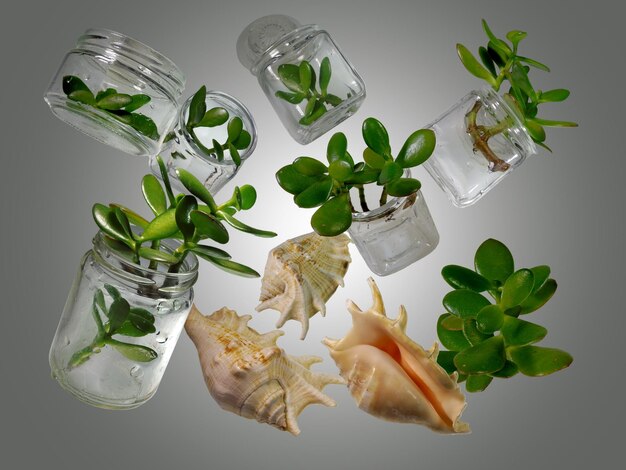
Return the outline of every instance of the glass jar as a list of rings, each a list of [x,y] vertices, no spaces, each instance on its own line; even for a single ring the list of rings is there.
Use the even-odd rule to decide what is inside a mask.
[[[421,191],[408,196],[394,198],[382,206],[366,212],[358,212],[353,214],[352,221],[348,233],[371,271],[380,276],[384,276],[397,272],[429,254],[435,249],[439,241],[439,235]]]
[[[449,110],[428,126],[436,133],[437,143],[433,155],[423,164],[426,169],[457,207],[472,205],[529,156],[536,153],[536,146],[519,117],[506,102],[493,89],[485,88],[468,94]]]
[[[354,68],[346,59],[328,33],[316,25],[301,25],[296,19],[283,15],[270,15],[258,19],[247,26],[238,38],[237,51],[240,62],[256,76],[261,87],[290,135],[301,144],[309,143],[336,126],[356,112],[365,98],[365,84]],[[304,60],[313,68],[305,80],[311,85],[302,88],[302,76],[299,71]],[[324,72],[319,72],[324,63]],[[293,80],[285,79],[293,76]]]
[[[192,287],[197,278],[198,262],[194,256],[188,256],[178,273],[171,273],[136,264],[112,250],[107,239],[101,232],[93,239],[93,249],[87,252],[82,259],[79,271],[70,292],[51,347],[49,358],[52,374],[62,387],[84,402],[97,407],[112,409],[129,409],[139,406],[153,396],[160,382],[192,305],[193,295]],[[172,247],[165,242],[160,249],[172,252]]]
[[[227,148],[223,149],[223,159],[219,159],[212,143],[215,139],[221,146],[228,140],[227,123],[213,127],[195,127],[192,132],[186,127],[192,96],[184,103],[179,114],[178,124],[161,151],[160,155],[166,165],[172,185],[182,192],[187,192],[175,173],[175,168],[182,168],[188,170],[201,181],[210,192],[214,195],[229,181],[233,178],[247,159],[255,149],[257,142],[256,126],[250,111],[239,101],[230,95],[217,91],[207,91],[205,103],[207,111],[217,107],[225,108],[229,115],[229,121],[235,117],[239,117],[243,123],[243,129],[251,136],[247,146],[236,145],[240,163],[236,164]],[[160,170],[155,156],[150,157],[150,167],[155,176],[161,178]]]
[[[79,130],[101,142],[133,155],[152,155],[157,153],[164,138],[175,123],[179,99],[184,88],[185,80],[183,73],[171,60],[141,42],[119,33],[104,29],[89,29],[78,40],[75,47],[67,53],[44,96],[53,113],[62,120]],[[113,101],[104,99],[111,90],[123,95],[145,95],[131,104],[120,101]],[[86,87],[89,91],[86,99],[84,93],[67,94],[72,90]],[[70,76],[78,79],[67,80]]]

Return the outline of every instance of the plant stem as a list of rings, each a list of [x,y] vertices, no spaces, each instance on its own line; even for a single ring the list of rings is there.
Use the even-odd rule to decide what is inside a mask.
[[[357,185],[357,186],[361,208],[363,212],[367,212],[370,210],[367,204],[367,202],[365,196],[365,191],[363,185]]]
[[[379,205],[382,206],[386,204],[387,202],[387,195],[388,195],[386,186],[384,186],[379,200]]]
[[[478,100],[474,104],[470,111],[466,114],[467,132],[471,137],[473,142],[474,151],[480,151],[489,162],[490,171],[498,171],[502,172],[506,171],[511,167],[508,163],[498,157],[488,145],[488,141],[491,137],[504,131],[511,125],[510,118],[506,119],[494,126],[489,127],[478,125],[476,121],[478,112],[482,106],[482,102]]]

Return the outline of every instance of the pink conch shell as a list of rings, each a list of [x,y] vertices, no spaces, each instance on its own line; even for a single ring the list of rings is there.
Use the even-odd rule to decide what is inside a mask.
[[[339,286],[344,286],[343,278],[351,261],[348,246],[350,239],[345,233],[335,237],[323,237],[312,232],[284,242],[276,247],[269,253],[263,277],[260,298],[261,303],[256,307],[257,311],[272,309],[280,311],[281,315],[276,325],[279,329],[288,320],[293,319],[302,323],[301,339],[305,338],[309,325],[309,319],[319,311],[323,317],[326,311],[325,304]]]
[[[459,421],[466,404],[465,398],[460,390],[455,376],[451,376],[436,363],[438,351],[436,343],[430,351],[426,351],[405,334],[407,316],[405,308],[401,305],[399,316],[393,321],[386,316],[382,298],[374,280],[368,279],[373,298],[373,306],[364,312],[350,300],[347,307],[353,319],[353,327],[342,340],[323,339],[339,368],[341,375],[346,379],[351,393],[360,408],[376,417],[391,421],[421,424],[441,433],[458,433],[469,432],[469,424]]]
[[[275,344],[283,332],[276,330],[262,335],[247,325],[251,315],[240,316],[225,307],[208,317],[201,315],[194,305],[185,325],[186,331],[197,348],[204,379],[211,395],[223,409],[298,435],[300,431],[296,419],[306,406],[316,403],[335,407],[335,402],[321,391],[327,384],[345,384],[344,380],[337,376],[312,372],[309,368],[323,359],[313,356],[294,357],[288,355]]]

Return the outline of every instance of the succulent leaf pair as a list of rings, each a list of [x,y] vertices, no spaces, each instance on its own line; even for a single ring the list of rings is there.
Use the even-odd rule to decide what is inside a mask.
[[[330,59],[326,57],[320,62],[319,77],[319,92],[317,88],[317,78],[316,73],[310,62],[304,60],[297,64],[283,64],[278,67],[278,76],[282,83],[289,91],[278,90],[275,95],[279,98],[292,104],[296,105],[306,101],[303,117],[299,121],[300,125],[309,126],[327,112],[327,105],[335,107],[344,102],[341,98],[328,92],[332,71]]]
[[[311,221],[312,228],[321,236],[335,236],[348,230],[352,222],[352,213],[356,212],[351,202],[349,191],[355,187],[359,192],[362,211],[369,211],[365,198],[363,185],[375,183],[383,187],[380,204],[385,205],[388,195],[399,197],[408,196],[420,190],[421,184],[417,179],[403,177],[405,169],[420,165],[428,159],[434,150],[436,142],[434,131],[422,129],[415,132],[409,136],[395,159],[392,154],[388,133],[382,123],[374,118],[368,118],[363,122],[362,134],[367,147],[363,153],[363,162],[355,163],[353,158],[347,150],[348,144],[346,136],[340,132],[334,134],[328,142],[327,151],[327,164],[311,157],[303,156],[295,159],[293,163],[282,167],[276,174],[277,181],[283,189],[294,196],[294,201],[299,207],[306,208],[319,207],[313,215]]]
[[[494,239],[488,239],[480,245],[475,255],[475,271],[461,266],[449,265],[442,268],[442,275],[445,281],[455,289],[444,296],[443,305],[447,312],[438,318],[437,331],[441,344],[449,350],[440,352],[437,362],[450,373],[458,372],[460,381],[467,380],[466,389],[471,392],[482,391],[490,384],[494,377],[503,378],[511,377],[519,372],[529,376],[545,376],[569,366],[572,361],[571,355],[561,350],[533,345],[546,337],[547,331],[543,326],[518,318],[541,308],[556,292],[557,282],[549,277],[551,268],[543,265],[528,269],[524,268],[515,270],[512,254],[504,244]],[[483,295],[485,291],[495,300],[493,304]]]
[[[130,126],[138,132],[153,140],[157,140],[160,138],[157,127],[152,119],[140,113],[134,112],[138,109],[149,103],[151,99],[150,96],[143,94],[137,94],[131,95],[122,93],[118,93],[116,89],[110,88],[100,91],[95,95],[89,88],[79,77],[69,75],[63,77],[62,84],[63,91],[69,99],[102,110],[123,123]]]

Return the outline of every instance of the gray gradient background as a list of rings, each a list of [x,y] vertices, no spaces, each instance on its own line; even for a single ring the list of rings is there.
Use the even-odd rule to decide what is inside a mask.
[[[0,363],[0,466],[11,469],[34,468],[101,469],[116,468],[300,469],[419,468],[430,469],[619,468],[624,436],[623,291],[624,233],[624,96],[623,13],[614,1],[577,2],[519,1],[287,1],[89,1],[8,2],[0,18],[2,51],[2,240],[1,287],[4,300]],[[438,272],[447,263],[470,264],[476,246],[489,236],[508,243],[520,265],[550,264],[560,287],[555,297],[536,319],[550,330],[543,344],[569,350],[576,359],[570,369],[541,380],[520,376],[495,383],[484,394],[470,395],[464,417],[474,428],[470,436],[441,436],[419,426],[386,423],[359,411],[344,387],[330,386],[325,390],[338,401],[338,408],[308,407],[298,419],[303,433],[298,438],[221,410],[206,392],[192,343],[183,334],[156,396],[141,408],[125,412],[108,412],[81,404],[50,379],[47,352],[80,258],[89,247],[94,228],[89,209],[94,202],[116,201],[143,208],[138,183],[148,169],[145,159],[128,156],[87,138],[52,116],[41,96],[66,51],[86,27],[99,26],[118,30],[143,41],[172,58],[188,75],[187,97],[202,84],[235,95],[249,106],[258,123],[259,145],[235,181],[255,183],[261,200],[245,220],[280,232],[280,241],[307,231],[309,212],[298,210],[274,182],[273,172],[300,154],[322,155],[327,136],[304,148],[289,138],[254,79],[237,61],[234,47],[240,30],[253,19],[279,11],[307,23],[318,23],[330,32],[365,79],[368,96],[358,114],[338,127],[359,147],[361,120],[373,114],[387,124],[396,149],[410,132],[438,116],[479,82],[463,71],[453,45],[461,41],[474,50],[484,41],[479,19],[485,16],[499,34],[518,27],[529,32],[523,51],[553,67],[552,74],[535,73],[541,89],[563,86],[572,89],[571,100],[546,110],[547,116],[578,120],[579,130],[553,130],[547,140],[556,153],[532,157],[474,207],[456,210],[422,169],[423,190],[442,238],[436,252],[399,273],[377,280],[392,315],[402,301],[409,311],[409,336],[428,347],[436,337],[435,324],[446,287]],[[318,354],[326,359],[317,370],[334,371],[334,365],[320,342],[324,335],[340,338],[351,325],[343,304],[348,297],[365,307],[369,302],[366,266],[352,246],[353,261],[345,285],[329,302],[327,318],[313,317],[307,340],[299,341],[299,325],[290,321],[279,344],[293,354]],[[196,291],[198,306],[208,313],[226,304],[242,313],[253,313],[261,281],[234,278],[203,265]],[[274,241],[235,235],[230,252],[260,270]],[[272,328],[279,314],[268,311],[256,315],[251,324],[264,332]]]

